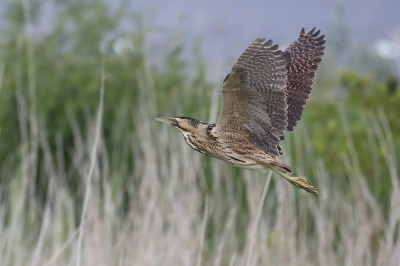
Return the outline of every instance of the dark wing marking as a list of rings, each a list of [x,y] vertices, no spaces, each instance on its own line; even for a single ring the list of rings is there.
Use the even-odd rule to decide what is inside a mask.
[[[265,42],[265,39],[256,39],[244,52],[233,67],[231,72],[225,79],[223,85],[223,105],[217,125],[219,131],[226,136],[233,135],[230,133],[246,135],[250,141],[268,153],[277,156],[283,153],[278,147],[279,142],[284,139],[284,132],[287,127],[286,102],[285,83],[287,71],[285,59],[282,54],[277,45],[272,46],[272,41]],[[232,141],[229,145],[234,145]]]
[[[304,106],[305,106],[311,92],[314,78],[324,52],[323,51],[325,47],[324,35],[318,37],[320,31],[314,32],[315,28],[306,35],[303,27],[298,39],[287,48],[283,53],[287,63],[288,77],[286,81],[287,85],[286,89],[288,109],[287,111],[288,121],[287,131],[293,131],[293,129],[301,118]]]
[[[247,163],[245,161],[235,158],[231,156],[226,156],[233,160],[238,162],[245,163]]]

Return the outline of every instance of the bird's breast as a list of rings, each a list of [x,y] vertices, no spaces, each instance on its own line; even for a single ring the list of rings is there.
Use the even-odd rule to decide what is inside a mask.
[[[211,156],[220,159],[224,159],[222,145],[219,141],[217,137],[213,136],[209,136],[209,135],[205,133],[203,134],[193,134],[189,132],[183,132],[183,135],[186,142],[190,147],[199,152],[203,154]]]

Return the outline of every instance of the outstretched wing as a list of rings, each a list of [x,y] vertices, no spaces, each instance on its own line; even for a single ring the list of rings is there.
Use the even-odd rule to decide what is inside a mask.
[[[288,107],[287,111],[288,121],[287,131],[293,131],[293,129],[301,118],[304,106],[305,106],[311,92],[314,78],[324,52],[323,51],[325,47],[324,35],[318,37],[320,31],[314,32],[315,28],[306,35],[303,27],[298,39],[287,48],[283,53],[287,63],[287,70],[288,70],[286,82],[287,86],[285,90],[287,94],[287,101]]]
[[[282,154],[279,146],[279,142],[284,139],[284,132],[287,127],[286,94],[284,90],[286,87],[286,61],[277,45],[272,46],[272,41],[265,42],[265,39],[256,39],[244,52],[233,67],[232,70],[225,79],[223,85],[223,104],[220,116],[217,125],[217,129],[226,136],[234,136],[235,134],[244,135],[253,143],[268,153],[277,156]]]

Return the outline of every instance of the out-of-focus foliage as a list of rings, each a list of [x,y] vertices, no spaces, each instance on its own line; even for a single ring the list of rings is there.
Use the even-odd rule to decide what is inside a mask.
[[[17,167],[20,138],[18,119],[17,92],[21,93],[29,106],[27,47],[29,41],[33,47],[35,58],[34,64],[37,106],[37,113],[40,123],[46,127],[51,147],[55,151],[57,135],[62,136],[67,169],[72,164],[68,157],[74,145],[71,127],[71,118],[81,128],[97,110],[100,81],[100,63],[104,58],[107,75],[103,123],[103,132],[109,149],[113,167],[130,167],[128,163],[135,155],[131,154],[130,149],[125,143],[128,137],[125,132],[141,125],[136,125],[132,114],[139,111],[136,108],[139,101],[146,101],[155,108],[154,115],[157,109],[171,115],[181,112],[190,115],[196,110],[202,110],[206,115],[209,104],[208,86],[204,74],[204,66],[199,62],[198,67],[189,73],[186,62],[182,57],[182,46],[167,46],[157,59],[158,67],[149,64],[144,57],[144,51],[149,50],[145,38],[155,32],[150,25],[145,25],[139,14],[126,12],[125,5],[112,11],[103,1],[90,0],[82,2],[78,1],[56,2],[52,8],[55,14],[51,14],[51,18],[42,18],[46,23],[50,23],[48,31],[39,31],[36,37],[24,34],[24,20],[21,2],[14,1],[8,6],[7,25],[1,33],[0,61],[5,64],[2,96],[0,100],[0,123],[2,128],[0,154],[0,163],[11,160],[13,165]],[[149,78],[152,82],[153,98],[144,100],[139,94],[139,89]],[[32,27],[41,22],[36,13],[40,12],[39,3],[33,2],[31,13],[35,14]],[[38,183],[40,183],[43,160],[38,162]],[[133,23],[129,30],[121,32],[122,23]],[[77,184],[72,172],[68,178],[74,188]],[[178,102],[182,109],[177,111]]]
[[[343,178],[344,170],[342,166],[343,162],[343,154],[347,152],[348,148],[347,137],[344,131],[343,124],[343,116],[341,119],[340,110],[345,113],[355,148],[352,152],[357,153],[360,161],[360,167],[362,168],[371,187],[381,187],[380,195],[383,196],[387,193],[388,183],[383,180],[373,179],[377,175],[381,177],[388,175],[387,169],[381,168],[379,173],[376,172],[376,163],[384,164],[384,156],[385,150],[376,150],[376,158],[370,150],[371,139],[368,135],[373,133],[373,124],[372,117],[377,116],[379,110],[385,113],[394,136],[395,150],[400,150],[400,131],[400,121],[397,116],[400,110],[400,96],[398,88],[397,79],[393,77],[388,78],[385,82],[377,82],[368,75],[360,75],[356,71],[346,70],[337,70],[337,80],[327,88],[323,88],[325,92],[332,91],[330,99],[319,100],[314,98],[309,101],[303,118],[309,132],[311,141],[317,156],[323,158],[325,163],[332,174],[334,178]],[[381,184],[375,184],[376,180]],[[375,162],[377,158],[380,162]]]
[[[125,144],[129,129],[138,127],[133,118],[138,102],[146,101],[153,106],[154,114],[195,116],[206,120],[211,100],[211,87],[206,78],[199,48],[194,51],[197,63],[190,65],[182,56],[182,44],[169,45],[168,40],[176,36],[165,36],[165,43],[149,48],[146,38],[158,30],[147,24],[139,13],[128,13],[125,4],[112,10],[103,1],[81,1],[54,2],[51,9],[56,12],[49,18],[40,18],[40,2],[31,2],[31,28],[44,22],[51,23],[44,31],[40,31],[34,36],[25,34],[23,6],[19,1],[12,1],[5,11],[6,24],[1,33],[0,59],[5,65],[2,95],[0,99],[0,121],[2,128],[0,154],[0,163],[9,162],[14,167],[18,165],[18,146],[20,139],[16,94],[21,93],[29,104],[27,46],[29,41],[34,49],[34,61],[37,108],[39,122],[46,126],[51,148],[55,151],[57,136],[62,138],[67,170],[71,164],[69,156],[74,145],[71,127],[71,118],[81,128],[97,109],[100,77],[100,61],[104,59],[107,72],[103,131],[113,167],[130,168],[125,159],[133,160],[135,156]],[[377,173],[372,162],[377,158],[381,161],[384,151],[380,150],[375,159],[368,150],[368,129],[360,117],[368,117],[380,108],[386,113],[392,132],[400,132],[400,122],[397,118],[400,102],[397,79],[380,60],[373,60],[384,66],[368,73],[359,74],[355,71],[336,69],[334,58],[325,56],[322,64],[321,75],[314,90],[319,90],[312,95],[304,114],[302,123],[306,125],[316,154],[323,159],[335,178],[343,178],[344,172],[342,167],[343,153],[347,150],[346,136],[343,132],[342,123],[338,110],[342,108],[347,115],[356,150],[352,151],[360,155],[360,167],[367,169],[369,184],[374,187],[373,175],[383,175],[388,173]],[[142,98],[139,87],[150,80],[152,98]],[[156,64],[151,64],[144,51],[155,52],[164,45],[163,51],[157,53]],[[38,185],[40,181],[43,161],[38,160]],[[77,186],[71,169],[69,180],[73,188]],[[130,30],[121,31],[122,25],[131,23]],[[376,80],[380,69],[385,69],[383,78]],[[400,134],[395,134],[395,143],[399,143]],[[332,55],[337,56],[336,50],[332,48]],[[381,194],[387,192],[383,184]]]
[[[227,246],[243,258],[250,239],[250,224],[255,216],[261,182],[251,180],[255,173],[235,168],[189,150],[178,133],[151,120],[153,116],[191,116],[206,121],[217,105],[211,98],[216,87],[208,81],[200,45],[196,45],[190,58],[185,57],[182,30],[161,29],[146,20],[146,14],[130,12],[126,4],[112,9],[100,0],[50,2],[52,14],[41,11],[44,5],[40,0],[32,1],[10,1],[4,10],[5,25],[0,28],[0,64],[5,66],[0,95],[0,219],[8,229],[23,216],[22,224],[7,236],[14,240],[13,232],[30,232],[31,222],[38,233],[42,226],[41,217],[46,215],[44,209],[51,205],[57,231],[63,235],[54,237],[57,248],[67,235],[73,240],[80,216],[90,156],[88,151],[93,143],[93,123],[98,106],[102,61],[106,72],[104,107],[97,164],[93,184],[100,211],[113,213],[112,222],[108,223],[110,216],[90,218],[91,224],[100,221],[114,239],[115,235],[124,239],[124,232],[135,232],[147,229],[150,236],[132,236],[147,242],[150,248],[159,238],[169,245],[173,233],[164,238],[163,233],[178,232],[185,247],[193,246],[184,241],[192,238],[190,228],[202,228],[197,214],[206,207],[206,195],[210,195],[210,217],[206,220],[204,255],[211,254],[209,259],[220,251],[219,240],[229,238]],[[314,239],[324,234],[316,232],[314,224],[330,227],[317,219],[338,219],[331,228],[335,232],[322,248],[346,254],[345,239],[354,217],[350,217],[356,207],[375,203],[351,188],[359,188],[364,180],[379,202],[371,212],[357,213],[360,222],[381,214],[390,215],[388,204],[392,188],[390,166],[399,166],[399,161],[387,163],[389,150],[400,151],[400,99],[398,79],[388,62],[362,49],[349,55],[353,61],[345,69],[345,55],[339,63],[338,56],[346,47],[340,39],[331,44],[328,34],[326,51],[312,94],[300,123],[284,142],[285,153],[283,160],[290,162],[296,174],[304,174],[335,197],[332,206],[321,199],[322,210],[315,211],[315,204],[312,200],[297,201],[306,192],[285,193],[281,183],[271,182],[280,191],[270,194],[265,209],[269,210],[261,235],[269,237],[261,246],[283,241],[277,249],[285,251],[289,238],[283,233],[291,231],[311,245],[316,245]],[[383,234],[379,219],[368,224],[374,234]],[[26,245],[32,248],[38,241],[39,234],[31,233]],[[19,205],[13,195],[24,195],[27,190],[30,196]],[[346,212],[346,224],[342,228],[337,213]],[[18,206],[24,206],[30,213],[18,216]],[[299,245],[298,254],[309,254],[313,249],[305,250]],[[28,188],[23,188],[23,176],[29,176]],[[374,235],[371,246],[378,246],[379,237]],[[230,227],[220,221],[232,216]],[[342,210],[343,203],[349,203],[349,209]],[[387,226],[389,232],[396,232],[395,227]],[[182,233],[176,228],[182,226],[186,231]],[[333,262],[343,262],[339,255]],[[228,237],[224,231],[235,231]],[[128,221],[120,218],[130,214]],[[152,232],[153,226],[162,232]],[[287,214],[288,204],[293,209]],[[298,226],[293,224],[296,219],[300,221]],[[224,257],[223,262],[228,265],[228,259]],[[285,227],[278,221],[285,221]]]
[[[293,167],[295,175],[306,175],[321,189],[322,197],[317,199],[287,184],[284,180],[272,181],[264,208],[258,207],[265,175],[236,168],[192,151],[185,143],[179,132],[150,120],[155,116],[191,116],[205,121],[216,113],[220,105],[212,96],[218,95],[217,86],[208,81],[200,44],[195,45],[190,57],[186,56],[183,29],[166,29],[147,21],[146,13],[130,12],[127,3],[111,8],[101,0],[35,1],[21,0],[2,4],[4,21],[0,34],[0,71],[4,67],[0,99],[0,265],[22,264],[71,265],[79,248],[88,261],[85,265],[144,265],[150,264],[193,265],[203,258],[204,265],[232,265],[236,255],[240,265],[244,265],[253,243],[255,256],[245,265],[323,265],[364,264],[390,265],[390,260],[396,261],[398,242],[398,192],[396,152],[400,151],[400,105],[399,82],[388,61],[378,57],[362,46],[349,49],[351,35],[346,26],[338,23],[327,36],[327,46],[312,94],[301,121],[292,133],[285,135],[283,159]],[[93,131],[99,100],[102,61],[106,71],[104,105],[95,165],[91,157],[95,135]],[[84,197],[91,187],[86,225],[82,223]],[[86,249],[80,247],[76,229],[80,225],[84,228]],[[258,232],[253,227],[258,212],[262,212]],[[86,180],[92,164],[94,169],[92,183]]]

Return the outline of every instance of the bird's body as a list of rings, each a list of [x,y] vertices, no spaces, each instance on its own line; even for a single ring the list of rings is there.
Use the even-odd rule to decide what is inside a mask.
[[[170,124],[180,130],[189,146],[199,152],[222,160],[228,163],[242,168],[259,171],[270,169],[278,173],[294,185],[307,191],[318,195],[317,190],[311,185],[310,181],[302,177],[289,177],[292,169],[280,161],[277,156],[284,154],[279,144],[284,138],[285,131],[292,131],[297,122],[301,119],[302,112],[311,91],[312,83],[323,53],[324,36],[318,37],[319,32],[312,31],[306,35],[303,29],[298,40],[288,47],[282,54],[277,45],[272,46],[272,41],[265,42],[265,39],[257,39],[245,50],[223,82],[222,90],[223,94],[223,105],[219,119],[216,124],[208,124],[189,117],[177,117],[155,118],[155,120]]]
[[[216,127],[216,124],[208,124],[191,118],[181,117],[176,118],[180,126],[179,130],[181,131],[187,144],[195,150],[203,154],[214,157],[236,166],[248,169],[260,171],[268,169],[260,163],[271,163],[274,158],[250,142],[246,136],[234,132],[226,134],[222,137]]]

